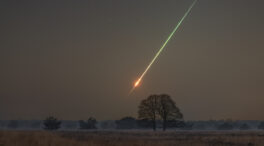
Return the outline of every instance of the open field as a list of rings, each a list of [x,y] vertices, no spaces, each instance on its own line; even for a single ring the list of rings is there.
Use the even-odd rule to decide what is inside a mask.
[[[0,131],[0,146],[170,146],[174,145],[185,146],[264,146],[264,131],[177,131],[179,132],[171,131],[166,132],[138,131],[68,131],[64,132],[60,131],[56,132],[40,131]]]

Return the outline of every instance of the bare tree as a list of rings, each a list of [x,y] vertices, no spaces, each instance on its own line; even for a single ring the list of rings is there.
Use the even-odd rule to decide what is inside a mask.
[[[163,122],[163,130],[165,131],[167,127],[167,121],[170,120],[176,120],[181,119],[183,118],[183,114],[181,113],[179,108],[176,106],[175,102],[171,99],[169,95],[165,94],[160,94],[162,95],[151,95],[146,99],[141,101],[140,105],[139,106],[139,112],[138,110],[139,119],[144,119],[151,120],[153,124],[153,129],[155,132],[156,128],[156,120],[159,118],[161,118]]]
[[[167,127],[167,121],[170,120],[182,119],[183,118],[183,114],[181,113],[179,109],[175,104],[175,102],[171,99],[169,95],[166,94],[162,94],[158,96],[157,109],[158,113],[161,118],[163,122],[163,130],[165,131]]]
[[[153,130],[156,131],[156,123],[157,101],[158,95],[151,95],[146,99],[141,101],[140,106],[139,104],[138,118],[141,119],[147,119],[152,121]]]

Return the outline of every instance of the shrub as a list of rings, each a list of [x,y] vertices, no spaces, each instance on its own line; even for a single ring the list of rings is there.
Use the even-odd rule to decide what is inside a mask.
[[[47,130],[56,130],[60,128],[61,122],[62,121],[58,121],[55,117],[52,116],[50,116],[45,119],[43,125],[44,123],[44,129]]]

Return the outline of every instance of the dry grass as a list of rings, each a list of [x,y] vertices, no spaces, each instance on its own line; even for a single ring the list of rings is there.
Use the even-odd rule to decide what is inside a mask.
[[[236,131],[222,131],[218,132],[214,131],[205,131],[201,132],[195,131],[183,131],[177,132],[173,131],[165,132],[139,131],[85,131],[87,132],[79,131],[56,132],[40,131],[0,131],[0,146],[176,146],[174,145],[182,146],[264,146],[264,132],[258,131],[246,131],[242,132]]]

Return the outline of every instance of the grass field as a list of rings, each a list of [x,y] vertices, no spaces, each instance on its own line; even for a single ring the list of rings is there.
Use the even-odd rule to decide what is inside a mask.
[[[0,131],[0,146],[176,146],[242,146],[264,146],[264,132],[260,131],[193,131],[177,131],[179,132],[171,131],[166,132],[138,131],[84,131],[68,131],[64,132],[60,131],[56,132],[40,131]]]

